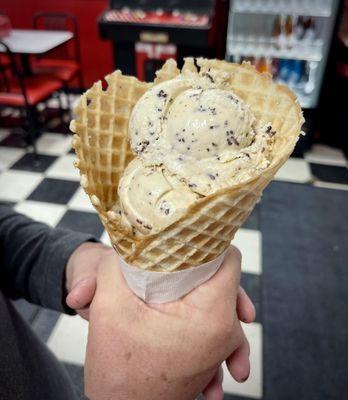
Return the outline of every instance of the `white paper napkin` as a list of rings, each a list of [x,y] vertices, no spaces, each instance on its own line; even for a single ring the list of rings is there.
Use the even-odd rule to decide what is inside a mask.
[[[163,303],[177,300],[187,294],[192,290],[212,277],[217,271],[221,265],[227,250],[217,258],[207,263],[180,271],[170,272],[162,272],[148,271],[133,267],[128,264],[120,257],[120,267],[126,281],[131,290],[142,300],[149,303]]]

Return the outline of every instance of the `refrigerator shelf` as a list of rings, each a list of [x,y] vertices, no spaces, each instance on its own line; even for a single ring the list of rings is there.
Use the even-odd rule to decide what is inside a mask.
[[[258,14],[273,15],[286,14],[296,16],[326,17],[330,17],[332,13],[331,6],[331,2],[319,1],[305,2],[307,1],[282,1],[282,2],[271,0],[265,1],[261,3],[260,1],[246,1],[240,0],[234,2],[231,7],[231,11],[236,14]]]
[[[320,62],[322,58],[322,42],[318,41],[314,44],[306,44],[302,42],[296,43],[290,48],[285,47],[277,49],[275,41],[268,41],[260,42],[245,40],[238,40],[230,38],[229,37],[227,45],[227,56],[254,57],[260,57],[284,59],[293,59],[307,61]]]

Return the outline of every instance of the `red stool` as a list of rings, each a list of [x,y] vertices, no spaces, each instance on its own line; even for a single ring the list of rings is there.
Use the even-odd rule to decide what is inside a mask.
[[[78,79],[80,90],[84,88],[83,79],[81,69],[79,41],[79,36],[77,20],[74,15],[67,13],[38,13],[33,18],[33,26],[35,29],[56,30],[64,30],[71,31],[74,36],[70,41],[56,49],[52,50],[42,57],[38,57],[32,60],[31,68],[34,74],[48,74],[62,82],[63,87],[67,93],[71,80]],[[70,111],[71,107],[69,96],[67,95],[68,106]]]
[[[35,143],[39,129],[39,124],[37,112],[37,104],[46,100],[51,97],[52,93],[62,88],[62,83],[58,80],[48,75],[24,77],[17,66],[15,58],[13,54],[8,47],[4,43],[0,41],[0,45],[4,46],[6,50],[6,55],[10,65],[6,72],[7,87],[2,87],[0,93],[0,107],[10,107],[19,108],[25,111],[25,115],[29,126],[26,139],[28,144],[33,146],[34,152],[36,155],[36,148]],[[0,67],[2,66],[0,58]]]

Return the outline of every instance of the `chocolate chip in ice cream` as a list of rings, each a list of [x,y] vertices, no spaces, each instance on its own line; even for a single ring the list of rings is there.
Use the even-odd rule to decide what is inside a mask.
[[[207,110],[207,108],[205,108],[201,105],[200,104],[197,110],[197,111],[202,112],[206,112]]]
[[[266,133],[271,137],[273,137],[276,133],[276,131],[274,130],[272,130],[272,126],[268,126],[266,130]]]
[[[230,131],[226,131],[227,138],[227,142],[229,146],[234,145],[232,144],[239,146],[239,142],[238,141],[235,137],[234,132],[233,130],[228,130]]]
[[[162,201],[161,206],[160,204],[160,209],[163,213],[164,212],[165,215],[168,215],[170,212],[170,208],[169,204],[165,201]]]
[[[208,73],[203,73],[202,76],[206,77],[211,81],[209,82],[214,83],[215,82],[212,76]]]
[[[158,93],[157,96],[161,98],[166,98],[167,96],[168,95],[164,92],[165,91],[161,89]]]
[[[135,149],[136,153],[139,154],[145,151],[150,142],[147,140],[143,140],[145,141],[138,142],[138,143]]]

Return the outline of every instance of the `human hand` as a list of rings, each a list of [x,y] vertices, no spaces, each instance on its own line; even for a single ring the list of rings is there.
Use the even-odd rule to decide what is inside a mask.
[[[244,381],[249,373],[248,352],[248,344],[239,322],[237,312],[243,304],[237,296],[240,274],[240,254],[237,249],[231,248],[218,272],[208,281],[178,301],[159,305],[143,303],[130,291],[119,269],[117,256],[113,254],[103,257],[100,263],[97,280],[97,290],[91,305],[89,331],[85,369],[85,381],[86,395],[93,399],[144,400],[153,399],[172,399],[191,400],[203,390],[212,379],[221,363],[225,360],[232,375],[237,381]],[[244,320],[251,318],[250,310],[245,314],[239,312]],[[213,399],[208,386],[206,395]]]
[[[67,264],[65,276],[66,276],[65,285],[67,293],[66,302],[69,307],[73,309],[82,317],[88,320],[89,312],[89,305],[92,301],[95,293],[98,267],[103,257],[114,253],[114,251],[110,246],[106,246],[100,243],[87,242],[80,245],[72,254]],[[247,323],[253,321],[255,317],[255,310],[250,298],[240,286],[238,293],[237,302],[237,313],[240,320]]]
[[[94,296],[96,288],[96,280],[99,264],[102,258],[106,255],[113,254],[114,250],[110,247],[99,243],[87,242],[80,245],[71,255],[67,264],[65,272],[65,285],[67,293],[66,302],[68,306],[76,311],[83,318],[88,320],[89,314],[89,306]]]

